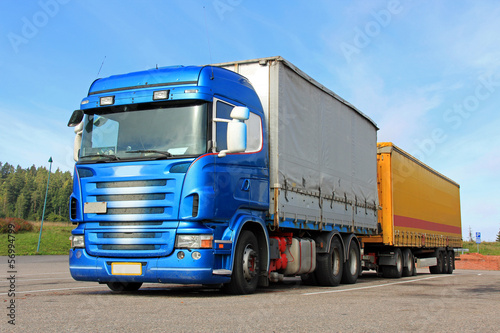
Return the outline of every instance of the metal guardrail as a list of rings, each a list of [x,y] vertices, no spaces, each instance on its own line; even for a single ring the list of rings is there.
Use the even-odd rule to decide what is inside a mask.
[[[469,252],[469,249],[461,248],[456,248],[454,249],[455,253],[461,254]]]

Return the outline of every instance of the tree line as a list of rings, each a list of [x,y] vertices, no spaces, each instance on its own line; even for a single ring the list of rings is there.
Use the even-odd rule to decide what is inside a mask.
[[[0,218],[9,217],[15,217],[28,220],[32,220],[41,221],[49,172],[45,167],[35,167],[35,164],[29,168],[25,169],[19,166],[15,167],[8,163],[4,163],[0,162]],[[69,221],[69,197],[72,191],[72,176],[70,172],[63,172],[58,169],[51,173],[47,196],[47,200],[44,220],[49,221]]]

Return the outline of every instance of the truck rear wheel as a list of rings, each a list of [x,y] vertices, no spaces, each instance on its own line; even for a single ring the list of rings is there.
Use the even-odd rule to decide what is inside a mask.
[[[382,266],[382,272],[384,277],[389,278],[399,278],[402,276],[403,270],[403,258],[401,250],[397,247],[394,251],[395,266]]]
[[[325,254],[318,254],[317,257],[316,278],[319,285],[326,286],[335,286],[339,285],[342,277],[343,267],[343,249],[342,245],[340,241],[336,236],[332,240],[329,253]]]
[[[110,290],[118,292],[122,292],[135,291],[139,290],[143,283],[139,282],[108,282],[107,285]]]
[[[359,275],[360,267],[360,253],[359,248],[356,241],[352,240],[349,249],[346,260],[343,266],[343,272],[341,282],[345,284],[352,284],[356,283]]]
[[[231,281],[223,286],[223,291],[227,293],[236,295],[249,294],[253,293],[256,290],[258,283],[260,269],[259,268],[259,255],[258,242],[256,236],[251,232],[247,230],[242,231],[237,244],[236,247],[233,271],[231,278]]]
[[[414,256],[411,250],[409,249],[404,249],[403,252],[403,259],[407,264],[408,265],[403,267],[402,276],[406,277],[413,276],[416,269],[415,267],[415,263]]]

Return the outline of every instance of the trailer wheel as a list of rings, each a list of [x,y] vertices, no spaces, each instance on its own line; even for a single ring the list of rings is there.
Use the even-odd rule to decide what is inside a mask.
[[[258,283],[260,269],[259,268],[259,252],[257,238],[252,232],[246,230],[241,232],[238,242],[236,246],[234,266],[231,281],[223,286],[223,291],[227,293],[236,295],[249,294],[253,293],[256,290]]]
[[[403,251],[403,255],[404,261],[407,263],[407,267],[403,267],[402,276],[406,277],[413,276],[416,269],[415,267],[414,256],[411,250],[409,249],[404,249]]]
[[[340,241],[337,237],[333,237],[329,253],[327,254],[318,254],[317,258],[316,277],[319,285],[326,286],[335,286],[339,285],[342,277],[343,265],[343,247]]]
[[[135,291],[139,290],[143,283],[137,282],[108,282],[107,285],[110,290],[118,292],[124,292]]]
[[[402,276],[403,268],[403,258],[401,250],[397,247],[394,251],[394,256],[396,264],[395,266],[382,266],[382,272],[384,277],[389,278],[399,278]]]
[[[447,258],[446,262],[447,266],[446,271],[447,274],[452,274],[454,269],[454,252],[453,250],[449,250],[448,252],[447,250]]]
[[[430,266],[429,269],[430,273],[433,274],[443,274],[445,270],[446,265],[445,263],[445,259],[444,252],[440,250],[436,250],[436,253],[435,253],[437,260],[437,265],[435,266]]]
[[[345,284],[352,284],[356,283],[359,275],[360,269],[360,253],[359,248],[356,242],[352,239],[349,249],[346,260],[343,267],[343,272],[341,282]]]

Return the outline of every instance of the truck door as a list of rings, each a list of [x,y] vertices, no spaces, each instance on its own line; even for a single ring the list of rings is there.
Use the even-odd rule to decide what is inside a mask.
[[[264,162],[259,160],[258,154],[252,154],[252,152],[261,150],[262,142],[262,130],[261,119],[255,114],[251,112],[250,118],[247,122],[247,125],[250,139],[247,144],[247,152],[234,154],[229,154],[225,157],[216,159],[215,210],[214,214],[216,218],[225,219],[230,219],[238,208],[254,209],[260,207],[267,207],[268,189],[268,172]],[[219,152],[227,148],[227,122],[219,121],[213,121],[214,145],[214,151]],[[231,120],[230,114],[235,104],[228,101],[224,101],[220,99],[215,99],[213,105],[214,109],[213,112],[214,118]],[[259,128],[256,134],[255,128]]]

